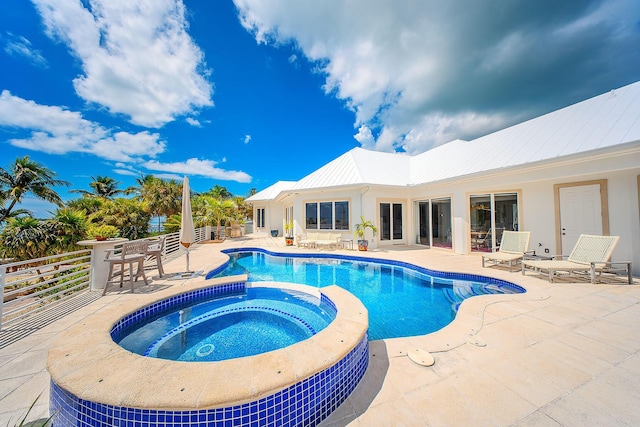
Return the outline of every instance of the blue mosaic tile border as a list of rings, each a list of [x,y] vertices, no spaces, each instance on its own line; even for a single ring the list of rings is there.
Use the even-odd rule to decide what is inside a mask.
[[[464,280],[478,282],[485,284],[494,284],[509,289],[511,293],[525,293],[526,289],[518,285],[504,280],[481,275],[453,272],[446,272],[429,269],[405,262],[392,260],[386,260],[357,256],[338,254],[316,253],[311,255],[302,253],[284,253],[274,252],[260,248],[254,248],[245,247],[241,248],[226,249],[221,252],[225,253],[258,252],[274,256],[296,258],[330,258],[351,261],[355,261],[402,267],[414,271],[431,276],[453,280]],[[221,266],[208,272],[205,278],[209,279],[219,273],[226,267],[228,263],[226,263]]]
[[[201,301],[213,298],[237,294],[245,292],[246,286],[246,282],[242,281],[199,289],[170,297],[144,307],[120,319],[112,328],[110,332],[112,339],[117,342],[125,336],[130,330],[133,327],[143,320],[148,320],[161,315],[165,312],[185,307]]]
[[[281,391],[253,402],[231,407],[185,411],[175,411],[119,407],[85,400],[77,397],[51,382],[50,412],[56,414],[52,425],[56,427],[202,427],[261,426],[274,427],[315,426],[323,420],[343,402],[355,388],[363,376],[368,366],[369,354],[368,337],[366,333],[357,346],[335,365]]]

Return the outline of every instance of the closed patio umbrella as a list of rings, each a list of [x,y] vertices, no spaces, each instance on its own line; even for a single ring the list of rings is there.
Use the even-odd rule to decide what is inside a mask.
[[[186,256],[186,271],[185,275],[190,275],[193,273],[190,269],[189,264],[189,249],[192,244],[195,243],[195,232],[192,214],[190,195],[189,179],[185,175],[183,184],[182,203],[182,213],[181,220],[180,237],[179,241],[181,245],[185,247],[187,251]]]

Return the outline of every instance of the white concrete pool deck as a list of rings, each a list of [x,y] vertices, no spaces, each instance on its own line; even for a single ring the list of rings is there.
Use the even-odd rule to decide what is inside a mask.
[[[392,248],[367,252],[339,251],[334,252],[399,260],[439,270],[475,273],[508,280],[529,289],[527,294],[477,297],[464,302],[455,321],[443,330],[426,336],[374,341],[370,345],[370,365],[362,381],[348,398],[321,426],[582,426],[602,425],[631,426],[640,425],[640,283],[627,284],[621,279],[593,285],[585,281],[550,283],[541,278],[495,268],[482,269],[479,255],[457,255],[445,250],[416,247]],[[14,425],[40,394],[28,420],[39,419],[48,415],[49,375],[45,368],[48,350],[65,331],[115,301],[134,297],[125,286],[52,320],[33,326],[33,331],[18,331],[10,326],[0,332],[0,425]],[[191,252],[191,268],[207,271],[225,259],[219,249],[237,246],[258,247],[281,251],[316,251],[285,247],[283,238],[254,235],[224,242],[197,245]],[[154,279],[149,287],[137,283],[136,293],[156,292],[170,286],[183,286],[186,281],[158,280],[156,270],[148,274]],[[405,354],[410,348],[422,348],[432,352],[436,362],[432,367],[422,367],[412,362]],[[184,270],[186,259],[182,256],[164,265],[168,274]],[[6,340],[12,334],[27,335],[18,340]]]

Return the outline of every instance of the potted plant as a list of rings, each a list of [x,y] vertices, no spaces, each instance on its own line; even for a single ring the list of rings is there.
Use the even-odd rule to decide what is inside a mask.
[[[90,225],[87,231],[88,236],[94,238],[99,241],[103,241],[109,238],[113,238],[117,236],[119,231],[115,226],[109,225]]]
[[[361,222],[355,226],[354,236],[357,238],[358,250],[363,251],[367,251],[368,247],[368,240],[365,239],[366,235],[366,230],[371,229],[374,238],[377,233],[377,229],[375,225],[369,220],[365,220],[364,216],[361,216]]]
[[[286,246],[292,246],[294,242],[293,232],[293,228],[294,226],[293,221],[288,221],[290,222],[285,223],[284,227],[285,233],[285,238]]]

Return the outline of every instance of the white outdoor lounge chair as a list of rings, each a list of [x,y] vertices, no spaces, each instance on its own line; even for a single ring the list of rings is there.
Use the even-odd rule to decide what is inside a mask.
[[[487,267],[486,262],[495,265],[504,263],[508,263],[509,267],[509,271],[512,271],[512,267],[516,265],[518,261],[522,259],[525,254],[528,250],[530,235],[530,231],[504,231],[502,235],[499,251],[488,253],[482,255],[482,268]]]
[[[611,255],[619,240],[620,236],[603,236],[582,234],[578,239],[569,257],[565,259],[564,255],[555,256],[550,260],[534,260],[523,258],[521,263],[523,276],[528,268],[541,273],[547,270],[549,282],[553,282],[554,275],[559,272],[565,272],[569,274],[576,272],[589,272],[591,283],[595,283],[596,273],[600,275],[604,272],[609,272],[618,273],[622,270],[613,267],[619,264],[626,265],[626,273],[628,277],[629,283],[632,283],[631,268],[631,263],[627,262],[621,263],[616,263],[610,262]]]

